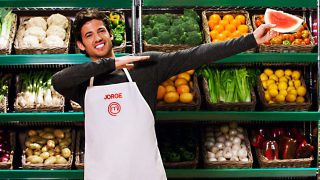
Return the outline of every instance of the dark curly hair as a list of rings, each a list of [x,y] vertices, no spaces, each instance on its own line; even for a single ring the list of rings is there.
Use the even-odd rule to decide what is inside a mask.
[[[76,39],[76,41],[78,41],[82,42],[81,31],[82,26],[87,22],[92,20],[95,19],[103,21],[104,24],[107,30],[109,31],[110,35],[112,34],[108,17],[105,13],[96,9],[87,9],[77,13],[75,18],[74,25],[74,31]]]

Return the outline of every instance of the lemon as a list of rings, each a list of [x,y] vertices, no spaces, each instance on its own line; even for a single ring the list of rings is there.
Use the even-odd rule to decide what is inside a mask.
[[[179,94],[176,92],[170,92],[166,93],[164,97],[164,101],[167,103],[174,103],[178,101],[179,99]]]
[[[191,78],[190,74],[189,74],[185,72],[183,73],[178,74],[178,78],[182,78],[187,80],[188,82]]]
[[[180,102],[185,103],[191,103],[193,100],[193,94],[191,93],[182,93],[179,98],[180,100]]]
[[[297,95],[297,93],[296,89],[292,89],[288,91],[287,90],[288,94],[292,94]]]
[[[279,69],[275,71],[275,75],[279,78],[284,76],[284,71],[281,69]]]
[[[302,103],[305,102],[305,98],[301,96],[298,96],[296,99],[297,104],[298,103]]]
[[[300,73],[300,72],[295,70],[295,71],[292,72],[292,79],[296,80],[300,79],[301,74]]]
[[[279,82],[286,82],[287,84],[288,80],[284,75],[283,77],[281,77],[279,78]]]
[[[276,82],[280,79],[274,74],[273,74],[269,76],[269,79],[272,79]]]
[[[286,96],[286,101],[289,102],[295,102],[296,100],[296,95],[294,94],[287,93],[289,94]]]
[[[260,76],[261,81],[265,81],[268,80],[268,76],[264,73],[263,72]]]
[[[290,85],[287,89],[287,93],[288,92],[291,90],[295,90],[295,87],[291,86]]]
[[[165,87],[169,85],[173,85],[172,86],[174,85],[173,81],[172,81],[169,79],[165,81],[160,85],[163,85]]]
[[[278,87],[279,90],[286,90],[287,88],[287,83],[285,82],[279,82]]]
[[[267,80],[263,81],[262,80],[262,85],[264,89],[267,89]]]
[[[171,81],[175,81],[177,78],[176,74],[175,76],[173,76],[169,78]]]
[[[283,96],[285,95],[279,94],[275,97],[276,102],[283,103],[281,102],[285,102],[285,98],[287,97]]]
[[[264,96],[266,100],[266,101],[270,101],[271,99],[271,97],[269,93],[267,92],[269,91],[266,91]]]
[[[278,86],[275,84],[271,84],[268,86],[268,90],[273,89],[274,89],[278,90]]]
[[[267,79],[267,87],[271,84],[275,84],[275,81],[273,79],[269,79],[268,81]]]
[[[188,81],[186,79],[182,78],[179,78],[175,80],[174,85],[177,87],[181,85],[188,84]]]
[[[285,75],[287,76],[291,76],[292,72],[292,70],[290,69],[286,69],[284,72]]]
[[[298,80],[294,80],[293,82],[294,86],[296,89],[301,86],[301,82],[298,78]]]
[[[287,75],[283,76],[289,80],[291,80],[291,76],[285,76]]]
[[[301,96],[305,96],[306,94],[306,88],[303,86],[301,86],[296,89],[298,95]]]
[[[190,75],[193,75],[195,71],[194,69],[190,70],[186,72]]]
[[[176,92],[176,88],[174,86],[170,85],[169,85],[165,87],[166,89],[167,94],[169,92]]]
[[[288,83],[289,87],[292,86],[294,86],[294,84],[292,80],[289,80]]]
[[[264,68],[264,73],[269,76],[273,74],[273,70],[269,69],[271,68],[266,68],[265,70]]]
[[[271,97],[276,97],[278,94],[278,90],[276,89],[269,89],[268,92],[269,93]]]
[[[285,96],[288,94],[287,91],[282,89],[283,90],[279,90],[279,94],[281,94]]]
[[[267,103],[272,104],[275,102],[271,100]]]

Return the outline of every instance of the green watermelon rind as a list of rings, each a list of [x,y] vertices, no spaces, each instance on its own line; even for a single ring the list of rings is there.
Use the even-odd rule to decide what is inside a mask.
[[[294,15],[289,14],[282,11],[278,11],[268,8],[267,8],[265,12],[264,19],[266,24],[273,24],[273,22],[271,18],[271,14],[277,12],[275,13],[282,14],[288,18],[291,18],[297,21],[297,23],[293,24],[290,28],[286,28],[278,27],[281,25],[279,24],[276,25],[279,26],[271,29],[280,33],[286,33],[297,32],[300,26],[304,21],[304,20]]]

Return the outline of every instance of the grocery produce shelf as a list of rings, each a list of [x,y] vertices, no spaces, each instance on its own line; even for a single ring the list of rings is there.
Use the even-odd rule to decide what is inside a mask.
[[[123,0],[119,1],[117,0],[107,0],[109,1],[101,0],[90,1],[88,0],[0,0],[0,7],[61,7],[72,8],[76,7],[81,8],[86,8],[90,7],[95,8],[131,8],[132,4],[132,0]]]
[[[260,169],[167,169],[166,171],[168,178],[222,178],[255,177],[315,177],[316,175],[317,168],[267,168],[263,169],[264,168]],[[0,170],[0,179],[10,178],[11,179],[22,179],[37,178],[44,179],[42,178],[56,179],[60,178],[73,179],[83,179],[83,170]]]
[[[239,6],[244,7],[297,7],[302,8],[300,7],[311,8],[316,8],[317,6],[317,0],[309,0],[305,1],[297,0],[292,0],[288,1],[288,0],[283,1],[275,0],[245,0],[247,1],[241,0],[214,0],[216,1],[208,0],[163,0],[159,1],[151,0],[144,0],[143,2],[143,6],[146,7],[182,7],[180,6],[186,7],[190,6],[191,7],[197,7],[201,6],[205,7],[214,6],[225,6],[223,7],[230,6],[235,7]]]
[[[82,54],[37,54],[35,55],[0,55],[0,66],[17,65],[38,65],[49,64],[47,65],[54,64],[80,64],[91,60]],[[286,62],[301,63],[299,62],[308,63],[317,63],[317,53],[243,53],[236,55],[218,61],[215,63],[239,63],[243,62],[250,63],[275,62]],[[122,56],[128,54],[122,53],[117,53],[116,56]]]
[[[316,121],[320,120],[320,112],[241,112],[209,111],[158,111],[156,114],[156,119],[160,121],[225,121],[229,120],[246,121]],[[52,112],[44,113],[38,112],[40,113],[0,113],[0,122],[83,122],[84,116],[82,112]]]

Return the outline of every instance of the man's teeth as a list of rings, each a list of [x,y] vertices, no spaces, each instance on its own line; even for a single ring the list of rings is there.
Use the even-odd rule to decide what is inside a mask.
[[[101,48],[105,45],[104,44],[100,44],[95,47],[97,48]]]

